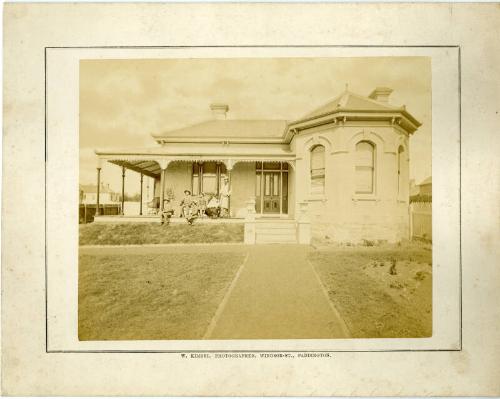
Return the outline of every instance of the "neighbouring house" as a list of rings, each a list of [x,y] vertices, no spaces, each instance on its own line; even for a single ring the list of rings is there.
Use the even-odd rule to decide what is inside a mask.
[[[409,184],[409,192],[410,196],[413,196],[418,194],[419,192],[419,188],[416,184],[414,179],[410,179]]]
[[[420,183],[415,185],[414,179],[410,181],[410,202],[432,202],[432,178],[433,177],[429,176]]]
[[[396,241],[409,238],[409,138],[421,124],[402,106],[390,105],[389,99],[392,89],[378,86],[369,96],[358,95],[347,90],[321,107],[291,121],[279,120],[234,120],[228,117],[229,105],[212,103],[213,119],[180,129],[154,134],[155,147],[108,150],[95,150],[99,160],[98,173],[99,180],[102,161],[106,161],[153,178],[155,182],[155,194],[161,205],[168,189],[179,200],[184,190],[189,189],[196,195],[202,192],[218,195],[222,189],[225,177],[229,177],[230,195],[230,215],[234,218],[244,218],[253,213],[258,221],[266,220],[268,224],[285,220],[292,222],[308,221],[313,237],[341,242],[356,242],[364,239]]]
[[[97,200],[97,185],[80,185],[79,189],[80,193],[80,204],[96,204]],[[120,195],[114,192],[110,189],[109,184],[100,184],[100,204],[116,204],[120,203],[121,199]]]
[[[432,177],[429,177],[424,180],[417,186],[419,190],[418,193],[418,194],[423,195],[432,195]]]

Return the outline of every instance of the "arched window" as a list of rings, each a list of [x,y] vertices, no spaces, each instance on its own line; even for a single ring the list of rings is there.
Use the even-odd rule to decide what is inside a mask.
[[[310,158],[310,165],[311,187],[311,192],[314,193],[320,194],[324,193],[325,179],[325,147],[321,145],[316,145],[311,149]]]
[[[398,182],[397,180],[398,186],[398,195],[403,193],[403,183],[402,179],[403,175],[403,170],[404,164],[403,166],[404,158],[404,148],[400,145],[398,149],[397,160],[397,176]]]
[[[363,194],[370,194],[374,193],[375,185],[375,146],[369,142],[361,141],[356,146],[356,163],[355,167],[356,181],[356,193]]]

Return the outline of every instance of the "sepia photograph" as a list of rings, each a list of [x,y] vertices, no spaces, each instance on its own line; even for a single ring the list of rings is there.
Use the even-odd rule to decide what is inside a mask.
[[[383,57],[84,59],[79,61],[79,188],[78,337],[80,341],[126,340],[421,338],[432,336],[432,280],[431,63],[429,57]]]
[[[4,5],[1,328],[1,395],[6,396],[182,396],[405,397],[498,395],[499,336],[498,201],[498,102],[499,7],[492,4],[298,3],[10,3]]]

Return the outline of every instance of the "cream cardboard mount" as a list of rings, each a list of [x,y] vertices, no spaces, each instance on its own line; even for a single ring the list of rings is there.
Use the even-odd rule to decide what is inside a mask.
[[[2,395],[201,395],[293,395],[297,396],[366,395],[499,395],[498,370],[499,359],[498,256],[498,193],[497,184],[498,102],[499,7],[495,4],[314,4],[7,4],[4,8],[4,98],[2,255]],[[205,351],[208,344],[199,341],[155,342],[77,342],[78,249],[76,215],[78,160],[78,73],[80,59],[171,57],[356,57],[417,55],[432,57],[432,119],[433,137],[433,336],[429,341],[373,340],[306,340],[242,342],[210,341],[212,351],[312,351],[335,346],[331,356],[315,358],[183,358],[182,350]],[[176,173],[179,179],[197,176],[203,182],[203,167],[231,175],[235,198],[231,212],[247,218],[248,212],[263,213],[266,206],[299,216],[303,208],[322,207],[321,211],[333,217],[327,226],[310,217],[311,235],[332,231],[342,236],[346,223],[355,223],[367,206],[390,207],[399,216],[398,186],[400,179],[407,179],[404,161],[408,150],[406,137],[419,126],[411,116],[413,110],[390,106],[380,98],[363,91],[359,100],[378,107],[375,127],[366,127],[366,119],[342,104],[311,118],[319,124],[311,127],[307,119],[268,130],[262,140],[277,136],[258,160],[240,152],[222,154],[207,150],[199,159],[181,160],[180,142],[175,154],[163,153],[162,136],[155,152],[149,168],[156,178]],[[235,183],[236,173],[253,175],[255,184],[244,185],[256,191],[258,171],[265,185],[269,166],[279,166],[280,185],[288,178],[290,198],[281,195],[250,204]],[[341,182],[350,195],[331,192],[328,170],[342,157],[356,165],[349,182]],[[396,216],[373,233],[377,235],[402,234],[406,228]],[[333,200],[357,210],[340,216],[329,206]],[[168,56],[158,47],[147,49],[126,46],[156,46],[170,45]],[[136,158],[121,159],[125,166],[138,167]],[[117,161],[115,154],[98,153],[106,160]],[[185,172],[173,172],[182,160]],[[349,92],[341,94],[341,99],[357,97]],[[217,177],[205,183],[217,188]],[[197,144],[201,150],[209,148],[210,143]],[[240,143],[239,148],[250,148],[253,143]],[[271,47],[243,47],[249,43]],[[288,145],[292,160],[283,154]],[[369,189],[375,190],[375,202],[370,197]],[[324,47],[333,43],[348,46]]]

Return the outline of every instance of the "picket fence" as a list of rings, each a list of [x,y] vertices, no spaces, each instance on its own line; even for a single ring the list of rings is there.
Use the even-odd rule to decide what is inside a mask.
[[[432,241],[432,202],[412,202],[410,205],[410,227],[411,237],[428,241]]]

